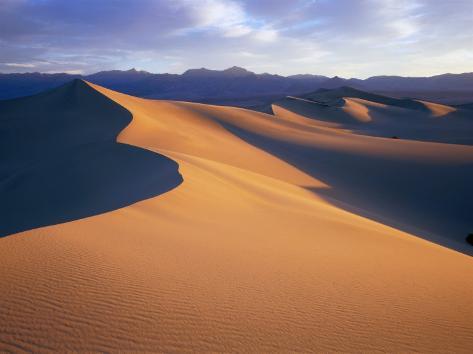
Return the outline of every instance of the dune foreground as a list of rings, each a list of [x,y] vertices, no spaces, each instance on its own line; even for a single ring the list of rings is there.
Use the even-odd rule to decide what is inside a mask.
[[[385,138],[375,130],[368,132],[349,128],[341,121],[307,115],[304,107],[283,103],[273,106],[274,116],[232,107],[219,107],[194,103],[148,100],[125,95],[80,80],[61,88],[27,98],[0,102],[0,212],[0,254],[0,351],[53,351],[270,352],[348,352],[470,352],[473,345],[473,257],[465,238],[473,229],[473,145],[439,142],[435,134],[413,140]],[[370,107],[381,107],[354,97],[334,114],[334,119],[347,113],[361,123],[370,121]],[[448,119],[449,109],[420,102],[433,112],[431,119]]]

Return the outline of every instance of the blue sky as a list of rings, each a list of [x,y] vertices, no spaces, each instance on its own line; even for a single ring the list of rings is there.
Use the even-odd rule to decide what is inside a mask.
[[[457,73],[473,71],[473,0],[261,0],[257,1],[217,0],[74,0],[0,0],[0,72],[57,72],[90,73],[102,70],[135,68],[155,72],[181,73],[189,68],[205,67],[220,70],[237,64],[258,73],[267,72],[285,75],[304,73],[363,78],[375,75],[427,76],[448,72]]]

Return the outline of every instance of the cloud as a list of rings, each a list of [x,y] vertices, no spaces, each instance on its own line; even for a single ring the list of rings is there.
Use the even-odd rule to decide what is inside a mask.
[[[19,68],[31,68],[35,67],[35,65],[30,63],[4,63],[5,66]]]
[[[261,71],[271,71],[282,74],[313,73],[364,77],[379,74],[431,74],[472,70],[468,60],[472,55],[473,2],[469,0],[432,1],[428,0],[201,0],[116,0],[102,1],[88,0],[74,1],[52,0],[1,0],[0,5],[0,71],[79,71],[87,73],[107,69],[123,69],[134,67],[156,72],[180,72],[192,67],[204,66],[219,69],[238,65]]]
[[[278,37],[278,33],[276,30],[269,28],[265,28],[255,31],[254,38],[261,41],[268,42],[274,42]]]
[[[203,0],[198,2],[191,0],[176,0],[174,6],[179,12],[184,13],[189,22],[183,24],[184,28],[181,28],[176,31],[177,34],[186,35],[198,32],[215,32],[225,37],[238,37],[246,35],[252,32],[253,28],[248,23],[248,17],[240,3],[234,1],[224,0]]]

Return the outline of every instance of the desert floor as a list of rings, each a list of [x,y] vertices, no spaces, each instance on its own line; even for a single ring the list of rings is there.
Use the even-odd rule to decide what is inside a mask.
[[[346,97],[340,107],[322,108],[300,99],[289,99],[273,106],[274,116],[238,108],[180,102],[139,99],[78,80],[58,89],[22,99],[0,102],[0,158],[0,233],[0,351],[100,351],[223,352],[242,351],[265,352],[341,352],[470,352],[473,345],[473,257],[464,237],[473,230],[473,149],[465,132],[473,122],[447,106],[418,101],[427,108],[421,113],[407,108],[357,97]],[[389,137],[394,125],[401,140]],[[427,123],[439,128],[423,129]],[[397,126],[391,120],[403,120]]]

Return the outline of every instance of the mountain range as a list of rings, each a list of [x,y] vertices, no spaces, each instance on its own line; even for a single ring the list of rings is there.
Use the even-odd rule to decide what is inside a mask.
[[[103,71],[88,75],[78,75],[63,73],[20,73],[0,74],[0,99],[8,99],[35,94],[44,90],[57,87],[73,79],[82,79],[115,90],[141,97],[239,105],[240,100],[242,106],[254,106],[286,96],[304,94],[322,88],[331,89],[346,86],[373,92],[388,93],[393,96],[422,98],[450,104],[463,104],[473,101],[473,72],[460,74],[446,74],[428,77],[374,76],[363,80],[354,78],[347,79],[336,76],[331,78],[326,76],[306,74],[302,75],[282,76],[265,73],[259,74],[235,66],[224,70],[191,69],[181,74],[157,74],[133,69],[125,71],[117,70]]]

